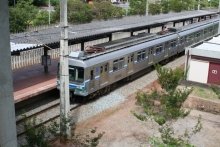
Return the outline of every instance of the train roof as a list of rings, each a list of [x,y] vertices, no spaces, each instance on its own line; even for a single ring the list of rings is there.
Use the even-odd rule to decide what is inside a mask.
[[[211,24],[214,22],[218,22],[219,21],[219,17],[216,18],[215,18],[208,20],[199,22],[184,26],[180,27],[181,31],[179,32],[182,32],[190,29],[195,28],[199,26],[203,26]]]
[[[138,44],[134,46],[127,47],[125,51],[125,49],[117,50],[113,52],[111,52],[107,54],[103,54],[100,56],[96,56],[96,58],[90,58],[84,61],[79,58],[77,62],[78,62],[86,68],[87,67],[88,67],[99,64],[101,60],[102,64],[103,63],[108,61],[111,60],[117,59],[123,57],[127,54],[131,53],[144,49],[146,49],[153,46],[161,44],[161,42],[166,42],[164,41],[169,40],[175,39],[177,38],[177,34],[172,34],[165,37],[162,37],[155,40],[155,39],[144,43]],[[74,61],[74,65],[76,60],[71,60],[71,58],[69,58],[69,64],[73,63]]]
[[[100,47],[104,47],[106,51],[107,50],[112,49],[118,46],[122,46],[128,44],[132,43],[130,42],[135,42],[140,40],[144,40],[147,41],[156,37],[156,34],[150,33],[139,33],[138,35],[124,38],[112,41],[99,44],[95,45],[96,46]]]
[[[214,58],[219,59],[220,57],[220,35],[217,35],[217,36],[207,39],[205,40],[207,41],[203,41],[191,46],[186,48],[186,50],[190,50],[189,53],[190,55],[194,55],[204,57]]]

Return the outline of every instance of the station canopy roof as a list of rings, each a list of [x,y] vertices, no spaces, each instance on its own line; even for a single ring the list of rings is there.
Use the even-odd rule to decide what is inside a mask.
[[[191,11],[176,13],[168,14],[164,14],[151,16],[145,17],[147,16],[131,17],[125,17],[121,19],[110,20],[106,21],[95,21],[91,23],[84,24],[72,25],[69,24],[68,31],[68,39],[71,40],[77,40],[77,39],[81,40],[85,38],[95,38],[93,37],[99,35],[99,36],[116,32],[122,32],[120,31],[128,32],[132,29],[136,29],[141,28],[145,26],[176,21],[199,17],[199,16],[212,15],[216,14],[216,12],[213,12],[200,10],[198,11]],[[44,45],[45,44],[49,46],[60,42],[60,33],[61,29],[59,25],[58,23],[58,25],[49,29],[40,30],[40,31],[27,32],[15,34],[11,34],[10,37],[12,52],[15,51],[20,51],[28,49],[33,49]]]

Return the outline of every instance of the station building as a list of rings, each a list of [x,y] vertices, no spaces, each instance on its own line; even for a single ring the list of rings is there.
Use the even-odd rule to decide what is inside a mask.
[[[187,78],[188,81],[199,82],[199,83],[210,84],[220,84],[220,35],[217,35],[213,37],[201,42],[186,48],[185,51],[185,72],[187,68],[188,69]]]

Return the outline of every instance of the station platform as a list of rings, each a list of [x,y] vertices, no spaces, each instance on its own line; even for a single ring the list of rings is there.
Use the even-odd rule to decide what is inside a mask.
[[[56,79],[58,63],[58,59],[51,61],[51,65],[49,66],[48,67],[48,73],[44,73],[44,66],[43,66],[40,64],[38,64],[22,68],[18,69],[12,71],[13,77],[14,97],[14,103],[18,103],[34,96],[38,95],[56,88]]]

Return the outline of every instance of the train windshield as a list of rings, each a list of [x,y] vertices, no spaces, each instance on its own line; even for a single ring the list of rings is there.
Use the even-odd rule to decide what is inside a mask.
[[[73,66],[69,67],[69,80],[75,82],[83,83],[84,79],[84,68],[78,67],[71,67]]]

